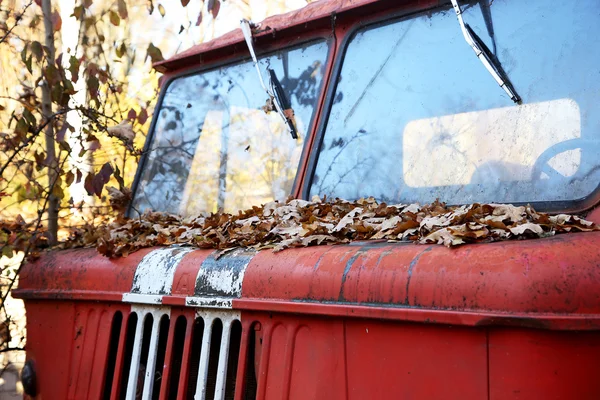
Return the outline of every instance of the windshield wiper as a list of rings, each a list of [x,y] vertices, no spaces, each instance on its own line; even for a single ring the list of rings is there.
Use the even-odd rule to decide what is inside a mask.
[[[521,99],[514,88],[507,75],[503,69],[499,60],[489,49],[481,39],[463,19],[462,12],[457,0],[451,0],[453,7],[455,11],[464,37],[466,41],[474,51],[476,55],[498,84],[516,104],[521,104]]]
[[[273,69],[267,68],[269,75],[269,87],[266,86],[261,73],[253,46],[252,39],[252,25],[250,21],[243,19],[240,22],[242,32],[249,50],[255,67],[259,77],[260,84],[267,94],[275,109],[284,122],[289,132],[293,139],[298,139],[298,134],[291,117],[293,113],[290,102],[286,96],[282,86]]]

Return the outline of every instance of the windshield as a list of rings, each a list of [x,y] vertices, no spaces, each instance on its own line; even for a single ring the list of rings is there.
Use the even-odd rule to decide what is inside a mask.
[[[277,199],[283,200],[290,194],[298,166],[306,133],[312,120],[323,77],[323,67],[327,54],[327,43],[319,42],[260,58],[259,63],[262,70],[273,69],[295,113],[294,118],[299,138],[293,139],[281,118],[274,112],[266,113],[263,109],[268,98],[261,86],[251,62],[245,62],[175,79],[168,86],[158,109],[153,132],[133,204],[135,210],[142,212],[148,209],[190,215],[206,211],[213,212],[219,209],[234,211]]]
[[[438,199],[453,204],[480,202],[535,202],[576,200],[590,195],[600,184],[600,36],[600,2],[596,0],[497,0],[473,2],[460,1],[464,19],[495,56],[522,99],[523,105],[516,105],[496,82],[465,40],[455,12],[448,7],[429,13],[358,31],[348,44],[310,186],[310,193],[348,199],[372,196],[387,202],[430,202]]]

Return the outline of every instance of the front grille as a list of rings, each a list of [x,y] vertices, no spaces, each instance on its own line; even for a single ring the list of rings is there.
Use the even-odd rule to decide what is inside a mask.
[[[103,393],[103,399],[150,400],[167,399],[169,400],[234,399],[236,389],[241,390],[236,381],[243,331],[238,313],[233,311],[177,309],[161,307],[132,306],[131,314],[124,316],[118,313],[113,317],[109,343]]]

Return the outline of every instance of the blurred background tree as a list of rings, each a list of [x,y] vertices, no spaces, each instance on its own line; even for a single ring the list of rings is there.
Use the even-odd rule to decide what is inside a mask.
[[[245,18],[258,22],[267,17],[303,7],[309,0],[161,0],[0,0],[0,310],[0,396],[7,399],[20,364],[23,362],[26,339],[22,302],[10,298],[10,292],[18,283],[18,273],[25,256],[42,247],[51,245],[68,235],[68,228],[87,223],[97,223],[113,215],[107,196],[106,186],[113,186],[126,193],[134,175],[158,94],[158,75],[151,67],[151,63],[238,28],[240,19]]]

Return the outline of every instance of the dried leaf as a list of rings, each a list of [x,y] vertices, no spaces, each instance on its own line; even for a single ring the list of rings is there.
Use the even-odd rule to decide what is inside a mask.
[[[147,50],[147,54],[146,58],[150,57],[153,64],[154,63],[164,60],[162,53],[159,48],[158,48],[151,43],[148,46]]]
[[[133,147],[133,142],[135,135],[131,123],[127,120],[126,120],[115,126],[107,128],[108,134],[111,138],[112,137],[116,138],[120,140],[128,147],[132,149]],[[134,119],[135,115],[131,118]]]
[[[109,19],[112,25],[113,24],[115,26],[119,26],[120,24],[120,18],[116,11],[111,10],[110,12],[109,10]]]
[[[216,18],[219,12],[220,8],[220,1],[218,0],[208,0],[207,10],[212,13],[213,18]]]
[[[117,1],[118,9],[118,13],[121,19],[127,19],[128,15],[127,6],[125,2],[125,0],[119,0]]]
[[[148,118],[148,114],[146,108],[143,108],[138,115],[138,122],[142,125],[146,122]]]
[[[148,212],[135,219],[123,218],[131,198],[131,192],[124,188],[121,172],[107,163],[97,174],[91,174],[86,177],[84,186],[89,193],[100,195],[104,186],[113,175],[119,183],[119,188],[107,187],[111,204],[120,214],[117,220],[104,226],[83,228],[73,233],[71,241],[61,245],[67,247],[95,245],[100,253],[110,257],[125,256],[141,248],[160,245],[185,244],[224,251],[238,247],[269,248],[276,252],[292,247],[345,243],[351,240],[365,240],[412,241],[425,244],[438,244],[450,247],[467,244],[513,239],[550,236],[571,231],[600,230],[598,226],[577,216],[569,215],[550,216],[535,212],[534,208],[494,204],[475,204],[457,207],[449,207],[439,202],[421,206],[417,204],[389,206],[372,198],[361,199],[353,202],[315,198],[310,201],[291,199],[285,202],[272,202],[233,214],[223,213],[205,213],[185,218],[167,213]],[[73,175],[66,174],[67,182],[73,182]],[[24,187],[22,197],[27,198],[28,193]],[[78,170],[76,179],[82,179]]]
[[[51,15],[51,19],[53,27],[53,30],[56,32],[60,31],[62,26],[62,20],[59,12],[57,11],[53,11]]]
[[[531,223],[524,223],[526,224],[519,225],[512,228],[510,228],[511,233],[515,235],[521,235],[528,231],[539,235],[544,233],[544,232],[541,226],[537,224]]]

